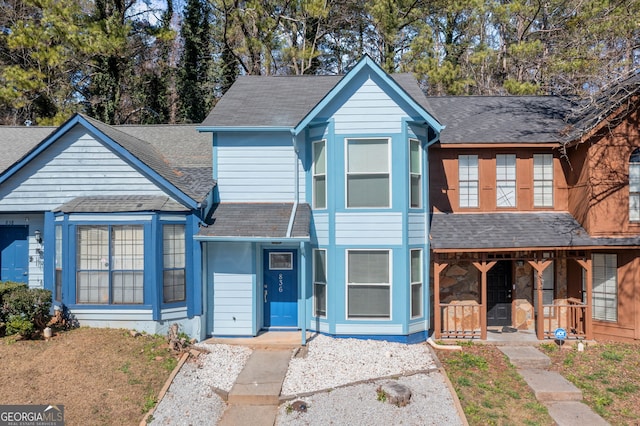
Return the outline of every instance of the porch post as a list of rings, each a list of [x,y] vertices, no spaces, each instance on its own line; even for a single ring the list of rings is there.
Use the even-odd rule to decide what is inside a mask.
[[[488,262],[483,260],[482,262],[473,262],[474,267],[476,267],[481,273],[481,304],[480,315],[481,337],[482,340],[486,340],[487,336],[487,273],[498,261],[494,261]]]
[[[584,269],[586,273],[585,282],[586,280],[586,298],[585,305],[586,303],[585,312],[585,334],[587,340],[593,340],[592,313],[592,264],[591,253],[587,251],[587,256],[585,260],[575,259]]]
[[[434,260],[434,335],[436,339],[441,338],[442,324],[441,325],[442,317],[441,319],[440,298],[440,273],[449,265],[446,263],[439,263]]]
[[[552,260],[540,261],[535,261],[529,260],[529,264],[533,267],[537,274],[536,283],[536,288],[538,304],[536,311],[536,335],[538,340],[543,340],[545,336],[544,323],[543,293],[542,276],[544,271],[552,262]]]

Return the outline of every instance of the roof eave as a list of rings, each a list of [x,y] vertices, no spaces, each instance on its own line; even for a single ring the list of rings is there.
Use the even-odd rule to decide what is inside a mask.
[[[195,128],[199,132],[251,132],[255,131],[264,132],[290,132],[294,131],[294,127],[282,126],[201,126]]]

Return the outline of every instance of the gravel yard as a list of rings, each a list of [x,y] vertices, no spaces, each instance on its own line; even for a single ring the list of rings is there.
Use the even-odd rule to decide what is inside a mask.
[[[416,425],[462,425],[450,391],[436,365],[426,344],[410,345],[378,341],[351,339],[336,339],[320,335],[308,341],[306,352],[292,358],[283,384],[282,395],[292,397],[291,401],[280,405],[276,425],[384,425],[393,424]],[[197,362],[187,362],[178,374],[169,390],[153,414],[153,425],[216,424],[227,405],[213,390],[212,386],[228,392],[252,351],[248,348],[221,344],[211,345],[199,344],[212,352],[198,356]],[[411,403],[402,408],[378,399],[377,387],[391,376],[400,376],[397,381],[411,389]],[[302,400],[308,408],[306,412],[291,410],[294,400]]]

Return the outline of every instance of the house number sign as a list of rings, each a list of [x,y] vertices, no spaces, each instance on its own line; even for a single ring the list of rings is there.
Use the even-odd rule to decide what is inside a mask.
[[[283,275],[281,272],[278,276],[278,290],[281,294],[283,291]]]

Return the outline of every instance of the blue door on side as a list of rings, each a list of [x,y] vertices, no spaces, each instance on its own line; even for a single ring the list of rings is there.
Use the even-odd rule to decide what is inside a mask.
[[[297,250],[265,250],[263,260],[264,264],[263,283],[264,323],[264,328],[275,327],[297,327]]]
[[[0,281],[28,282],[28,226],[0,226]]]

